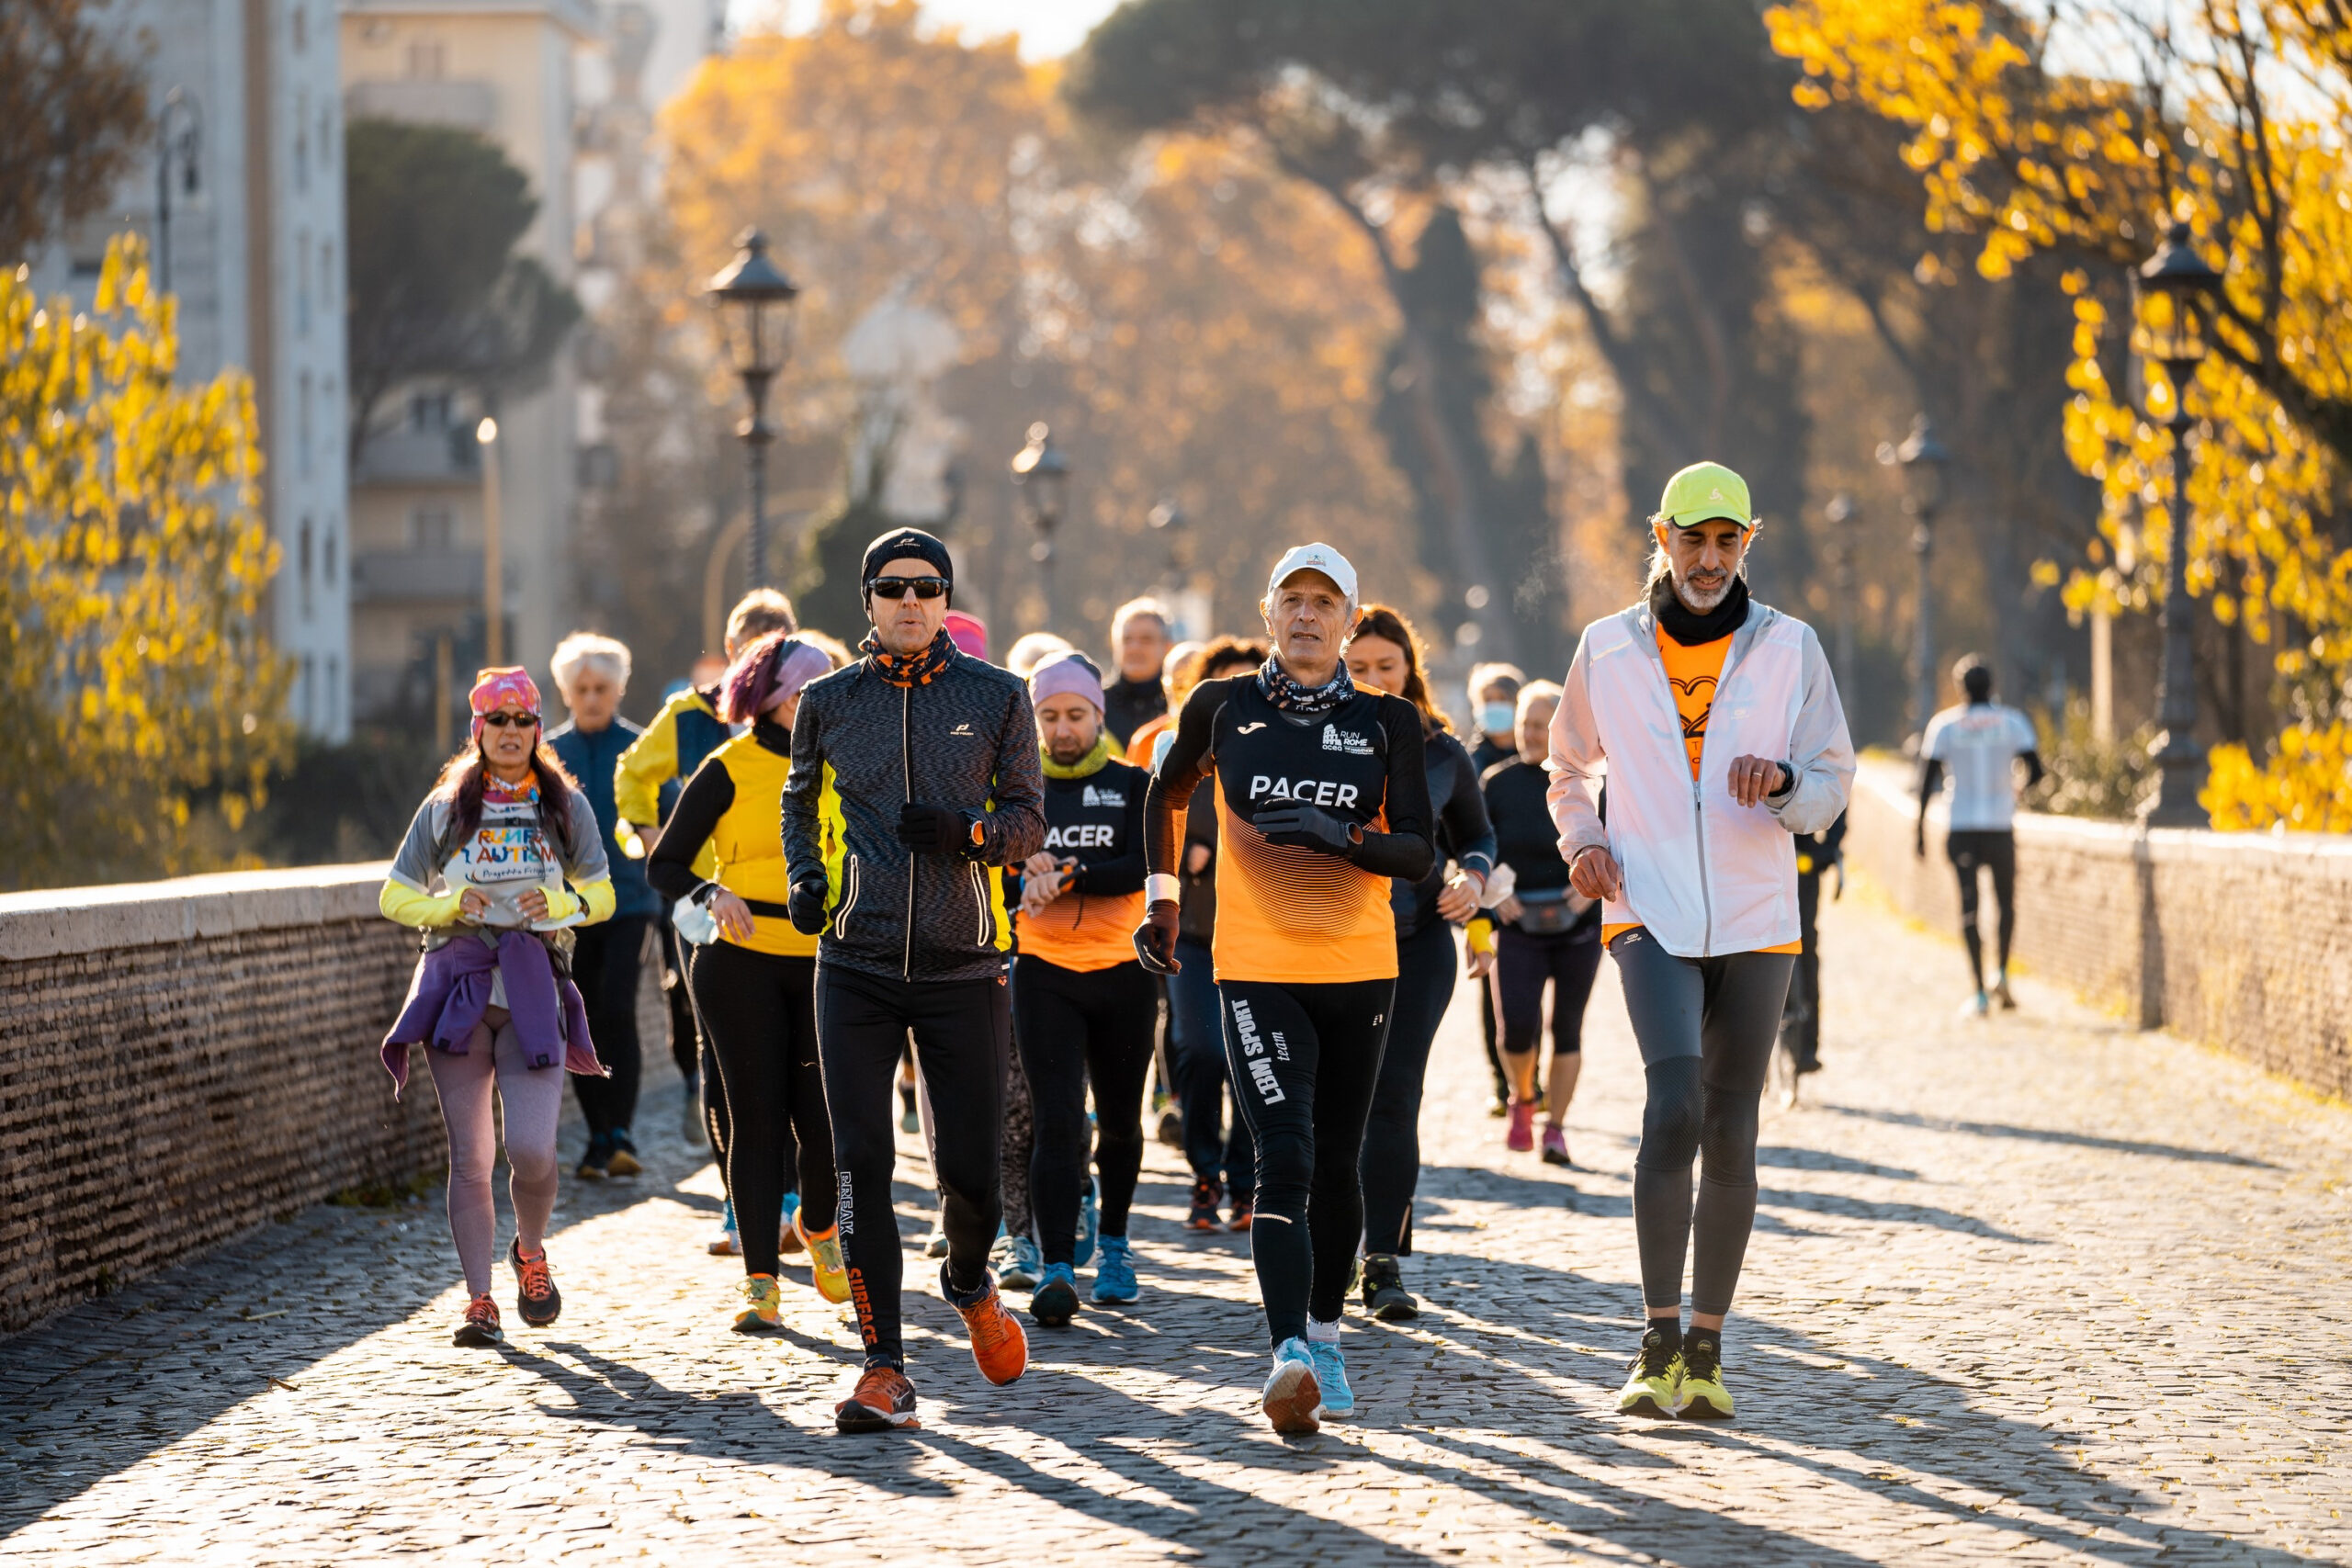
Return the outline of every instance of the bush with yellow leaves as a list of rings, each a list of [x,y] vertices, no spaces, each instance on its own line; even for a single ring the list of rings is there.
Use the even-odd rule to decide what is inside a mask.
[[[153,288],[139,241],[125,236],[110,243],[90,312],[35,298],[22,266],[0,277],[0,887],[56,886],[209,869],[234,859],[229,846],[273,768],[290,757],[288,662],[266,645],[258,615],[277,556],[257,511],[260,467],[250,380],[233,370],[195,388],[176,384],[175,303]]]

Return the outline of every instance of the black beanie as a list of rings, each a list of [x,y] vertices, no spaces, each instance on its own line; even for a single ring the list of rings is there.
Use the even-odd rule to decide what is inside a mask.
[[[887,532],[874,539],[865,549],[861,569],[861,597],[865,596],[863,585],[875,580],[883,566],[897,559],[921,558],[950,584],[950,603],[954,580],[953,563],[946,547],[939,538],[919,528],[902,527]]]

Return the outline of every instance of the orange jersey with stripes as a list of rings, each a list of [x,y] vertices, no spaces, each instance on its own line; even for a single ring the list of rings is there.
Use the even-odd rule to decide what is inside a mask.
[[[1201,778],[1214,774],[1217,818],[1216,905],[1212,953],[1216,978],[1310,984],[1393,978],[1398,971],[1390,879],[1423,874],[1433,853],[1419,719],[1409,703],[1363,690],[1328,713],[1305,719],[1276,708],[1250,674],[1202,683],[1187,699],[1174,744],[1154,782],[1154,799],[1171,803],[1150,821],[1154,871],[1174,872],[1184,805]],[[1363,831],[1363,845],[1345,857],[1269,837],[1256,826],[1255,816],[1269,807],[1311,805]]]
[[[1140,769],[1114,760],[1081,778],[1046,777],[1043,807],[1047,827],[1043,852],[1078,863],[1063,892],[1035,915],[1022,915],[1017,929],[1018,952],[1063,968],[1086,973],[1137,962],[1133,934],[1144,917],[1143,807],[1150,775]]]

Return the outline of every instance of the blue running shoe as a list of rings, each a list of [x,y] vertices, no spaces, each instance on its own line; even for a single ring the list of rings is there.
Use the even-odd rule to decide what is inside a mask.
[[[720,1227],[707,1242],[707,1251],[713,1256],[740,1256],[741,1249],[736,1218],[730,1198],[725,1202]]]
[[[1042,1325],[1066,1326],[1080,1309],[1073,1271],[1069,1264],[1046,1264],[1042,1278],[1033,1292],[1029,1309],[1034,1319]]]
[[[1035,1289],[1042,1277],[1045,1268],[1037,1243],[1026,1235],[1007,1238],[999,1244],[1004,1259],[999,1263],[992,1253],[992,1266],[996,1268],[1001,1287],[1018,1290]]]
[[[1316,1359],[1305,1339],[1294,1337],[1283,1340],[1274,1350],[1272,1369],[1261,1393],[1261,1407],[1276,1431],[1287,1434],[1306,1434],[1319,1430],[1316,1413],[1323,1402],[1316,1370]]]
[[[1084,1268],[1093,1261],[1097,1247],[1099,1226],[1099,1180],[1091,1179],[1082,1196],[1078,1234],[1075,1246],[1074,1265],[1079,1268]]]
[[[786,1255],[797,1254],[803,1250],[803,1244],[796,1227],[796,1223],[799,1208],[799,1201],[796,1191],[786,1191],[782,1201],[780,1212],[779,1253]]]
[[[1139,1284],[1134,1269],[1132,1250],[1127,1238],[1121,1236],[1100,1237],[1100,1254],[1091,1295],[1097,1303],[1132,1303],[1139,1298]]]
[[[1321,1404],[1317,1415],[1323,1417],[1342,1418],[1351,1416],[1354,1406],[1352,1392],[1347,1382],[1340,1346],[1335,1341],[1309,1340],[1308,1345],[1321,1397]]]

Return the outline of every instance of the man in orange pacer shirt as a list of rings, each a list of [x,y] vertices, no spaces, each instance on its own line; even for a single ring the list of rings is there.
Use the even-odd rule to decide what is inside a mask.
[[[1672,476],[1652,524],[1657,547],[1645,601],[1584,629],[1550,729],[1548,801],[1575,890],[1603,901],[1603,940],[1616,962],[1646,1077],[1647,1102],[1632,1195],[1648,1324],[1619,1402],[1623,1412],[1728,1418],[1734,1406],[1721,1370],[1721,1337],[1754,1218],[1758,1105],[1799,942],[1795,835],[1826,829],[1843,810],[1856,764],[1843,714],[1818,638],[1805,624],[1750,600],[1742,569],[1757,526],[1746,481],[1722,464],[1698,463]],[[1691,1328],[1681,1328],[1685,1256],[1691,1257]],[[1605,770],[1610,810],[1604,824],[1595,796]],[[1692,1167],[1703,1153],[1703,1178],[1693,1199]]]

